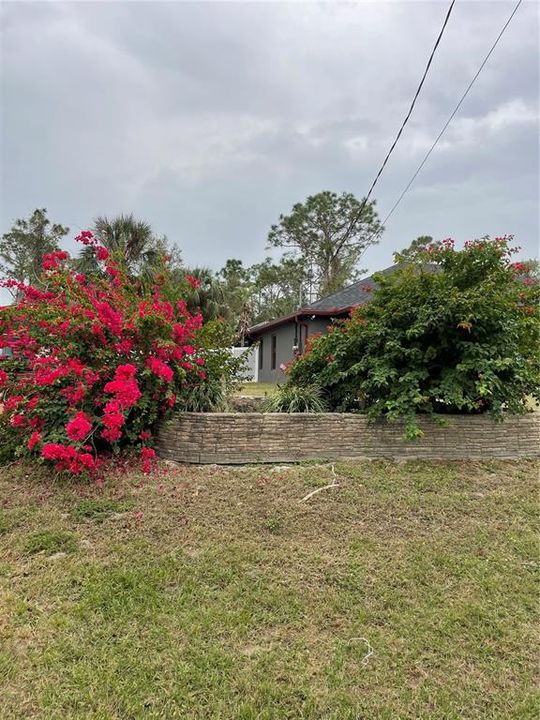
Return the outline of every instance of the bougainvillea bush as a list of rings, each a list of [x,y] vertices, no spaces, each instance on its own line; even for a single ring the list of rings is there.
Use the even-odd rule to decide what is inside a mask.
[[[17,293],[17,302],[0,310],[0,347],[11,349],[11,356],[0,363],[0,377],[2,441],[19,455],[31,455],[53,464],[56,469],[76,474],[96,471],[104,457],[126,446],[139,448],[145,471],[150,470],[155,454],[152,446],[152,432],[157,421],[175,409],[191,409],[190,403],[199,395],[207,398],[205,410],[219,402],[224,385],[232,380],[234,362],[224,348],[201,343],[202,317],[188,311],[184,299],[190,284],[199,281],[188,276],[181,283],[173,282],[164,257],[151,283],[132,276],[108,252],[88,230],[76,238],[94,252],[103,272],[91,278],[75,272],[67,252],[57,251],[45,257],[39,288],[8,280],[2,283]]]
[[[408,437],[419,435],[417,414],[462,413],[490,413],[499,420],[504,412],[521,413],[527,409],[527,396],[538,399],[540,379],[539,338],[540,320],[539,287],[533,264],[511,261],[515,250],[509,246],[510,236],[491,240],[487,238],[466,243],[462,250],[457,250],[451,239],[429,246],[414,263],[400,262],[395,272],[376,276],[377,283],[370,302],[355,310],[349,320],[336,324],[330,333],[319,338],[289,369],[289,383],[302,387],[316,384],[321,387],[331,409],[338,411],[363,411],[372,419],[405,420]]]

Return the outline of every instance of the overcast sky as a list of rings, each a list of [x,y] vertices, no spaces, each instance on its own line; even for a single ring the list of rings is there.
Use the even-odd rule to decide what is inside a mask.
[[[228,257],[240,257],[247,265],[263,258],[268,227],[294,203],[319,190],[365,194],[407,110],[448,7],[448,2],[267,3],[151,2],[4,2],[2,6],[1,232],[37,207],[47,207],[51,219],[71,226],[73,235],[99,215],[133,212],[181,246],[186,262],[219,268]],[[389,223],[379,246],[368,251],[363,264],[370,271],[389,265],[392,253],[420,234],[463,239],[513,232],[527,257],[538,253],[539,5],[524,1],[461,110]],[[374,193],[383,218],[438,133],[513,8],[514,3],[458,0],[411,120]]]

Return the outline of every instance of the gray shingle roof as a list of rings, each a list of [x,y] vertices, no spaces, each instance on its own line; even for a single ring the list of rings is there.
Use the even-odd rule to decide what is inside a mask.
[[[371,292],[366,288],[373,288],[375,285],[373,274],[335,293],[320,299],[304,308],[304,310],[320,310],[343,309],[362,304],[370,300]],[[384,275],[390,274],[397,269],[398,265],[393,265],[379,272]]]

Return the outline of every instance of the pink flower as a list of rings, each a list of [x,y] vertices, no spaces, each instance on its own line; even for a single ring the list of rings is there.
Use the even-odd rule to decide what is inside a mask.
[[[9,379],[8,375],[4,370],[0,370],[0,387],[2,387],[6,385]]]
[[[96,256],[98,260],[102,261],[106,261],[109,257],[109,252],[106,248],[102,246],[98,246],[96,249]]]
[[[78,411],[72,421],[67,423],[65,427],[68,438],[74,441],[81,441],[88,436],[92,429],[90,418],[82,411]]]

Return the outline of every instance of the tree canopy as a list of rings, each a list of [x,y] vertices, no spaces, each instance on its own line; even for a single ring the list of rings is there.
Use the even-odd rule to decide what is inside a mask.
[[[377,242],[377,238],[383,229],[375,209],[375,201],[360,200],[350,193],[337,194],[328,190],[308,197],[303,203],[296,203],[288,215],[280,215],[278,223],[272,226],[268,236],[269,246],[285,249],[286,257],[298,259],[304,267],[308,278],[308,291],[311,300],[338,291],[358,278],[358,264],[365,250]]]
[[[17,219],[11,229],[3,235],[0,241],[0,272],[5,277],[9,277],[24,283],[40,283],[43,256],[59,249],[59,241],[69,232],[69,228],[57,223],[52,223],[47,217],[47,208],[36,208],[28,219],[23,218]]]

